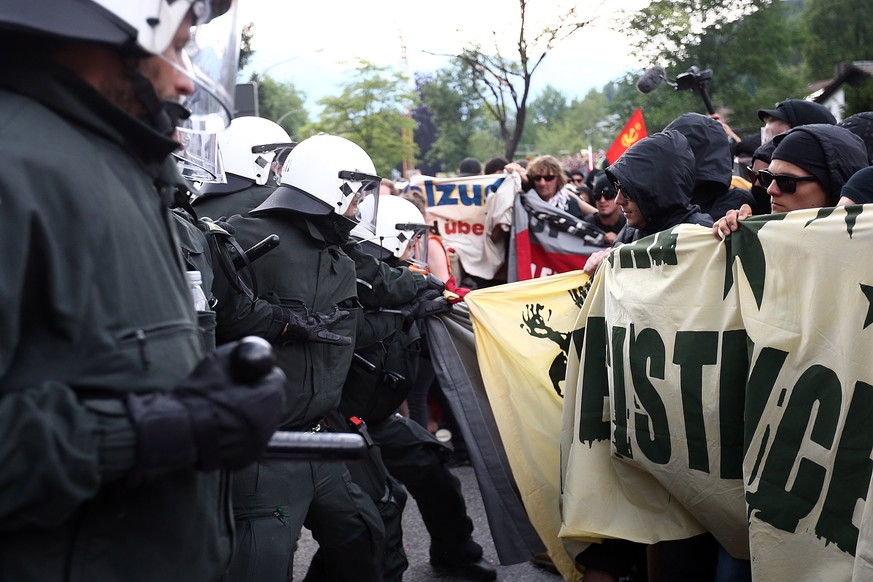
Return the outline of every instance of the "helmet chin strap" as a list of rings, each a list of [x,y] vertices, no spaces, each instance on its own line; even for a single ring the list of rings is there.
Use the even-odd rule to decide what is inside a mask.
[[[130,66],[129,72],[135,97],[143,108],[142,121],[163,135],[171,138],[175,130],[177,120],[182,117],[173,118],[168,112],[164,104],[158,97],[152,84],[135,66]]]

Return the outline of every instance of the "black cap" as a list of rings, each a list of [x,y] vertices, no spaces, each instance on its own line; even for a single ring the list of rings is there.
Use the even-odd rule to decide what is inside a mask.
[[[467,157],[460,162],[458,174],[462,177],[478,175],[482,173],[482,166],[478,159],[471,157]]]
[[[798,99],[790,99],[778,103],[776,109],[762,109],[758,111],[758,116],[761,121],[765,123],[765,117],[769,116],[786,122],[792,127],[810,124],[836,124],[837,122],[833,114],[824,106],[815,102]]]

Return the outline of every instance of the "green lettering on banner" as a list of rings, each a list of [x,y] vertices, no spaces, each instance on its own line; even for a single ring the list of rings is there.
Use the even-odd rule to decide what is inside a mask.
[[[826,449],[830,449],[834,443],[836,429],[839,423],[842,395],[839,379],[833,371],[820,365],[813,365],[804,372],[795,384],[783,415],[777,427],[772,446],[763,465],[757,491],[747,494],[747,502],[750,513],[757,512],[758,518],[783,531],[794,532],[800,520],[810,514],[821,496],[826,475],[826,469],[808,458],[801,457],[797,464],[807,427],[813,422],[809,440]],[[796,464],[797,468],[790,490],[788,485]]]
[[[707,473],[711,472],[709,461],[708,445],[703,412],[703,366],[716,364],[718,360],[718,331],[681,331],[676,334],[673,363],[680,366],[680,387],[688,450],[689,468],[699,470]]]
[[[623,245],[617,249],[619,259],[619,263],[622,268],[650,268],[651,264],[647,249],[652,242],[652,237],[647,237],[636,242]],[[615,254],[611,252],[611,256]]]
[[[607,338],[605,317],[589,317],[586,322],[586,328],[574,331],[574,343],[584,350],[585,356],[581,372],[583,389],[580,404],[580,416],[578,435],[580,442],[592,444],[596,441],[609,440],[610,423],[608,419],[604,420],[605,402],[609,396],[607,369]],[[581,338],[576,334],[584,334],[584,345]]]
[[[816,534],[832,543],[836,543],[840,549],[854,555],[859,533],[858,527],[852,522],[857,500],[865,501],[873,470],[873,461],[870,456],[873,449],[873,430],[870,430],[870,422],[873,417],[873,386],[863,382],[856,382],[851,402],[841,434],[827,495],[816,528]]]
[[[757,233],[767,222],[785,219],[785,214],[775,214],[777,215],[754,216],[740,223],[739,230],[725,240],[725,247],[727,254],[727,259],[725,263],[725,281],[723,298],[727,296],[734,283],[734,265],[738,257],[741,259],[743,270],[759,309],[763,299],[763,290],[766,278],[766,261],[762,246]]]
[[[611,356],[613,376],[613,392],[612,403],[615,426],[613,437],[613,444],[616,454],[628,458],[633,458],[628,432],[628,416],[624,366],[624,346],[627,329],[615,325],[612,329]]]
[[[767,403],[770,398],[777,379],[787,357],[788,352],[765,346],[761,351],[750,374],[746,390],[746,398],[744,448],[748,450]]]
[[[721,448],[720,477],[726,479],[741,479],[744,449],[743,434],[745,399],[745,383],[748,372],[748,338],[745,330],[723,331],[719,380],[719,429]]]
[[[664,343],[657,331],[651,328],[643,329],[634,337],[634,326],[631,326],[629,345],[629,357],[633,388],[641,406],[648,414],[635,412],[635,437],[640,450],[652,463],[665,464],[669,462],[672,451],[668,418],[665,406],[659,394],[651,382],[649,377],[663,380],[665,376],[666,360]]]
[[[676,253],[676,247],[678,239],[678,235],[671,230],[663,231],[657,234],[655,244],[650,247],[649,252],[652,262],[657,265],[677,265],[678,261]]]

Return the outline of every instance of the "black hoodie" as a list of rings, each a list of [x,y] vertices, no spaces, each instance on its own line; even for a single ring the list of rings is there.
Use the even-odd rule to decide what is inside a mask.
[[[692,204],[690,198],[695,178],[695,158],[687,139],[677,130],[665,130],[643,139],[633,145],[613,164],[606,168],[607,175],[613,183],[619,182],[637,204],[647,223],[643,229],[637,229],[627,225],[617,237],[616,244],[632,242],[682,223],[689,223],[712,227],[713,221],[709,215],[702,213],[697,205]]]
[[[697,113],[685,113],[669,124],[665,129],[678,131],[686,137],[695,157],[695,183],[690,197],[692,202],[700,207],[701,211],[709,215],[715,220],[724,216],[728,210],[740,208],[743,204],[751,204],[755,201],[748,191],[737,188],[730,188],[733,171],[733,158],[728,138],[721,124],[711,117]]]

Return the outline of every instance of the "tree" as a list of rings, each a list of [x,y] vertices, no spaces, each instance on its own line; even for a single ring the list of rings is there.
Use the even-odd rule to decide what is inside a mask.
[[[808,70],[813,79],[825,79],[834,76],[835,67],[839,62],[858,60],[870,60],[873,43],[873,4],[866,0],[807,0],[802,12],[802,19],[808,33],[803,46],[803,52]]]
[[[769,4],[772,0],[653,0],[649,5],[630,15],[620,27],[629,35],[635,48],[635,54],[645,61],[655,62],[666,57],[677,60],[681,60],[688,57],[688,48],[699,45],[704,36],[724,23],[736,20]]]
[[[409,113],[417,102],[417,95],[408,89],[406,77],[400,73],[389,71],[388,67],[380,67],[360,59],[356,68],[356,78],[343,85],[339,96],[321,98],[318,103],[323,107],[321,116],[317,122],[302,129],[308,136],[321,131],[345,137],[361,146],[372,158],[380,175],[388,176],[405,155],[412,156],[413,152],[408,152],[403,149],[415,145],[405,143],[401,139],[404,127],[412,129],[415,123]]]
[[[802,97],[810,91],[801,74],[800,40],[803,36],[796,7],[787,2],[763,0],[744,0],[740,2],[721,0],[657,0],[625,22],[623,31],[634,39],[635,53],[647,62],[664,66],[671,79],[695,66],[712,70],[713,77],[708,89],[714,105],[740,135],[757,131],[760,126],[756,111],[787,98]],[[690,91],[674,91],[666,85],[647,95],[635,91],[636,75],[630,75],[616,83],[617,91],[611,110],[625,120],[636,107],[642,107],[649,132],[658,131],[687,110],[706,114],[701,98]]]
[[[519,23],[517,45],[518,60],[508,58],[503,55],[498,42],[499,36],[496,31],[491,31],[494,38],[493,53],[484,52],[478,42],[470,45],[455,57],[461,62],[486,110],[497,122],[505,147],[504,156],[512,160],[524,130],[527,117],[527,107],[533,75],[552,48],[591,22],[578,17],[576,5],[554,20],[558,23],[533,34],[527,27],[527,0],[518,0],[519,12]]]
[[[553,123],[548,126],[547,131],[540,132],[537,143],[542,152],[560,156],[563,152],[576,153],[587,150],[589,144],[594,149],[606,149],[612,142],[618,130],[614,127],[618,124],[610,113],[608,99],[604,92],[593,89],[581,100],[574,100],[568,104],[565,112]]]
[[[269,75],[261,77],[255,74],[250,79],[258,83],[258,101],[259,113],[261,117],[272,120],[284,128],[293,139],[300,141],[301,129],[309,123],[309,115],[305,105],[305,94],[298,90],[292,82],[278,82]]]
[[[426,161],[429,153],[437,139],[437,127],[432,113],[424,99],[423,93],[427,85],[433,81],[433,77],[429,75],[416,74],[415,79],[416,88],[420,101],[412,112],[412,117],[416,124],[416,129],[414,133],[414,141],[421,158],[417,164],[417,169],[426,175],[433,176],[442,170],[441,164],[437,161],[431,163]]]
[[[244,25],[241,32],[241,37],[239,57],[238,71],[241,71],[250,63],[255,51],[254,52],[253,45],[254,31],[255,23],[249,23]]]
[[[802,11],[803,24],[808,32],[803,47],[803,51],[809,76],[813,79],[826,79],[835,76],[836,66],[843,62],[870,60],[873,43],[873,4],[863,0],[807,0]],[[845,88],[846,106],[843,112],[844,116],[863,111],[873,110],[873,83],[867,80],[858,85]]]
[[[421,152],[424,162],[433,167],[446,171],[454,171],[462,159],[473,154],[471,140],[476,131],[483,126],[483,118],[480,100],[470,84],[463,67],[456,63],[437,71],[435,75],[420,79],[419,87],[420,107],[426,108],[434,125],[437,129],[433,142],[429,148]]]
[[[528,119],[520,140],[521,144],[539,144],[554,127],[563,122],[569,108],[566,97],[559,91],[551,86],[546,86],[540,95],[531,101],[528,107]]]

